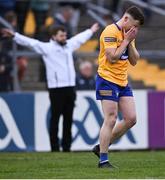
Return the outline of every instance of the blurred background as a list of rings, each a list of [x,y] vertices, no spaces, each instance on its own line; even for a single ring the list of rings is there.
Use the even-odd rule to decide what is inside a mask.
[[[137,1],[129,0],[104,0],[100,1],[94,0],[67,0],[69,1],[61,0],[0,0],[0,6],[1,10],[0,14],[1,18],[1,26],[4,27],[4,22],[9,23],[12,28],[21,33],[31,37],[36,38],[42,41],[49,41],[49,29],[56,24],[62,24],[67,28],[68,34],[68,38],[82,31],[91,26],[92,23],[99,22],[101,27],[99,32],[89,41],[80,48],[75,54],[75,64],[77,72],[77,88],[82,90],[87,89],[94,89],[93,80],[97,67],[97,59],[99,48],[98,40],[101,32],[105,26],[113,22],[117,21],[125,9],[131,5],[136,5],[143,9],[146,17],[145,25],[142,28],[136,41],[136,45],[141,54],[141,58],[136,68],[130,68],[129,75],[129,81],[134,89],[148,89],[165,90],[165,84],[164,80],[165,76],[165,62],[164,60],[165,54],[164,50],[165,38],[164,28],[165,24],[164,18],[165,12],[163,8],[165,4],[163,0],[141,0]],[[17,46],[9,39],[1,38],[0,45],[0,91],[23,91],[44,90],[46,89],[45,76],[45,70],[41,58],[36,54],[32,52],[28,49]],[[4,66],[6,66],[4,71]]]
[[[97,67],[97,59],[99,51],[99,44],[98,40],[101,32],[106,26],[118,20],[122,15],[125,9],[131,5],[135,5],[141,8],[145,15],[145,22],[140,31],[136,42],[136,46],[140,53],[141,57],[136,67],[130,67],[129,72],[129,81],[132,87],[135,91],[135,96],[137,104],[137,111],[139,120],[138,131],[131,140],[132,134],[128,133],[126,138],[130,144],[124,149],[135,148],[145,149],[152,148],[165,148],[164,132],[165,132],[164,120],[165,92],[165,4],[165,0],[66,0],[0,0],[0,28],[7,27],[28,36],[44,41],[49,41],[49,31],[52,26],[59,24],[63,25],[67,28],[68,38],[90,27],[94,22],[98,22],[101,28],[92,38],[74,53],[75,64],[77,76],[76,77],[76,87],[78,91],[78,96],[76,105],[75,116],[75,122],[79,120],[84,124],[86,118],[93,120],[96,128],[94,133],[89,134],[89,142],[87,137],[82,138],[83,143],[78,140],[76,145],[73,144],[73,150],[89,150],[98,140],[99,127],[101,126],[102,117],[99,104],[94,100],[95,78]],[[45,122],[49,116],[48,110],[49,104],[46,90],[45,69],[41,57],[28,49],[18,46],[10,39],[0,37],[0,99],[0,119],[1,137],[5,139],[6,129],[11,130],[10,127],[12,120],[16,122],[16,125],[22,135],[27,142],[23,145],[15,140],[11,143],[12,137],[17,139],[14,134],[5,142],[0,144],[1,150],[19,150],[23,149],[28,151],[37,150],[50,150],[47,138],[48,138]],[[161,126],[162,130],[158,127],[160,133],[156,133],[162,141],[160,144],[153,145],[152,132],[155,133],[155,124],[160,121],[159,126]],[[39,138],[29,138],[38,132],[38,137],[42,136],[36,127],[41,126],[42,122],[44,127],[42,133],[45,133],[43,142],[47,145],[42,146]],[[83,137],[80,125],[75,123],[73,128],[74,134],[73,141],[80,135]],[[143,144],[138,147],[136,138],[146,140]],[[37,114],[42,116],[43,110],[42,108],[46,108],[43,120]],[[26,132],[25,124],[31,130]],[[121,150],[123,146],[113,146]],[[35,121],[35,129],[31,129]],[[9,111],[3,110],[8,107]],[[11,117],[7,115],[10,111]],[[83,115],[89,112],[88,116]],[[85,107],[86,110],[83,114]]]

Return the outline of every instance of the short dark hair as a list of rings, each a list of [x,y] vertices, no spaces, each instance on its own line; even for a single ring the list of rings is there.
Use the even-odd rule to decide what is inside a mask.
[[[50,28],[49,31],[50,36],[57,35],[57,34],[59,31],[66,32],[66,30],[64,26],[54,26]]]
[[[130,14],[134,19],[139,21],[141,26],[142,25],[144,24],[144,15],[141,9],[135,6],[133,6],[129,7],[126,11],[126,13]]]

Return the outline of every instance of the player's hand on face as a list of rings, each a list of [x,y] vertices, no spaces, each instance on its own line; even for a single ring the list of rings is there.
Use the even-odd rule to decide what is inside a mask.
[[[128,40],[130,42],[136,38],[138,32],[138,28],[137,27],[133,27],[127,32],[126,33],[124,29],[124,39]]]
[[[15,33],[15,32],[9,29],[3,28],[1,31],[3,37],[14,37]]]

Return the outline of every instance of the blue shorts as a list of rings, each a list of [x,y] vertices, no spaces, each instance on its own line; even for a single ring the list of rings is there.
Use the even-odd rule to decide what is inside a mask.
[[[124,87],[118,85],[114,83],[108,81],[104,79],[98,75],[97,74],[96,81],[96,99],[99,100],[111,100],[117,102],[119,102],[120,97],[125,96],[133,96],[133,93],[131,87],[128,85]]]

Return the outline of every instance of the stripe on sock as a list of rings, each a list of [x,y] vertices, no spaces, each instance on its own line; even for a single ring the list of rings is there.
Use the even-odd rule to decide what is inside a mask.
[[[108,160],[104,160],[106,161],[100,161],[100,164],[108,162]]]

